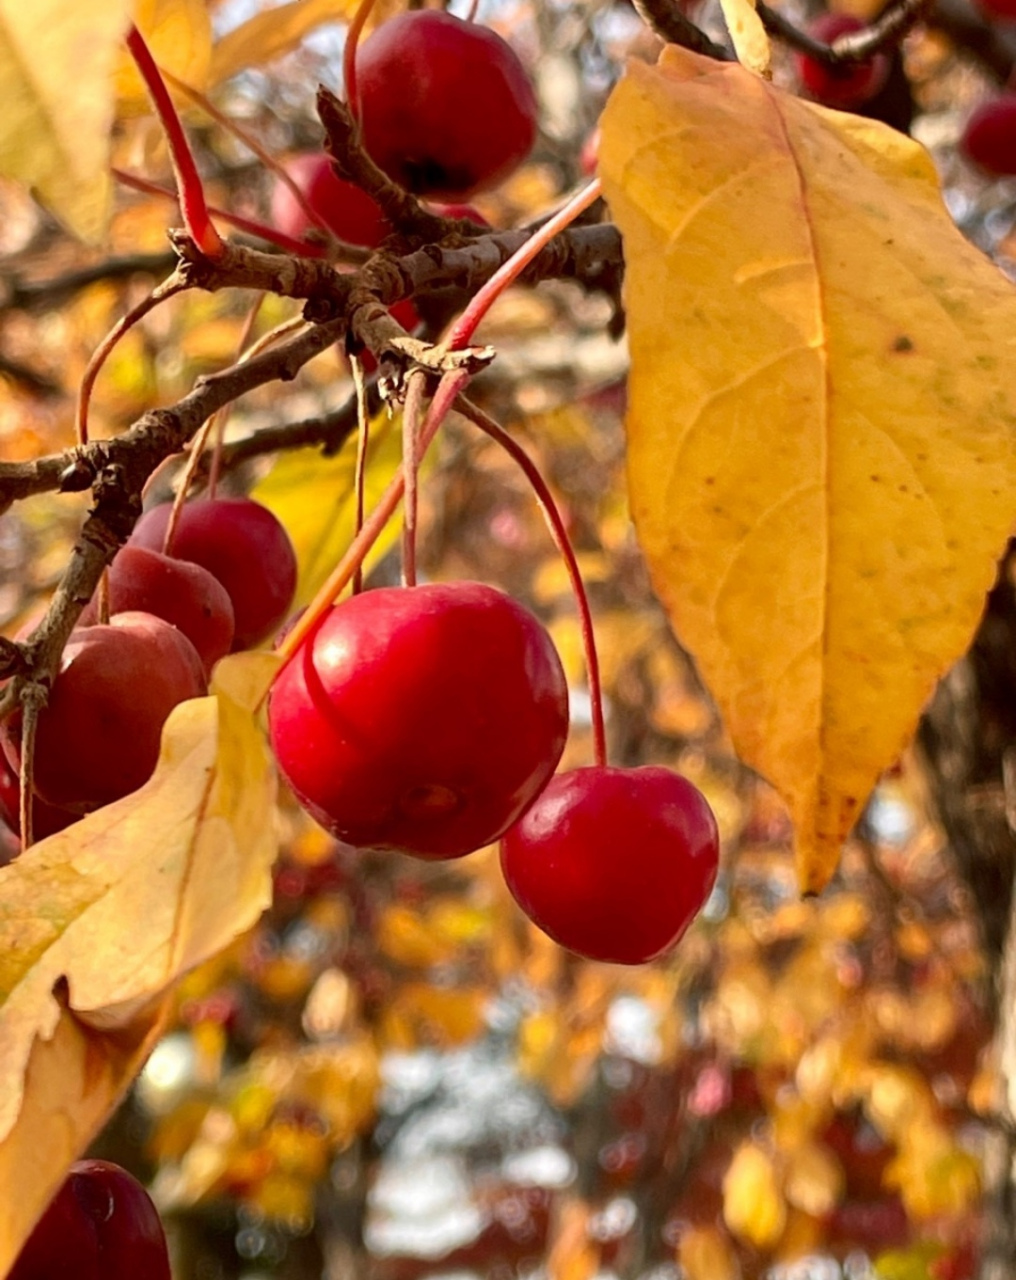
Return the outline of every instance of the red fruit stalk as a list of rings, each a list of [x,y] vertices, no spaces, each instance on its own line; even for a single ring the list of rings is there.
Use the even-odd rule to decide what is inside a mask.
[[[187,231],[203,254],[211,258],[221,258],[225,246],[209,216],[202,183],[181,123],[164,80],[139,30],[132,24],[128,32],[126,42],[145,83],[166,134],[176,179],[181,211]]]

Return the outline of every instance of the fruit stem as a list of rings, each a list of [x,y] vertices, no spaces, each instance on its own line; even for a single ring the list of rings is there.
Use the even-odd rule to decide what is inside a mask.
[[[356,54],[361,33],[374,4],[374,0],[361,0],[347,33],[343,56],[343,74],[347,105],[354,120],[359,120],[360,109],[356,68]]]
[[[606,741],[601,676],[591,611],[585,586],[565,524],[548,486],[535,463],[517,441],[498,423],[464,395],[458,395],[453,408],[482,430],[508,453],[523,471],[534,492],[568,572],[579,616],[584,653],[587,669],[594,743],[594,758],[597,766],[605,767],[607,763]]]
[[[350,361],[357,407],[357,451],[355,465],[354,494],[355,498],[354,537],[360,534],[364,524],[365,506],[366,464],[369,445],[370,423],[367,407],[366,384],[362,362],[358,356],[352,354]],[[361,592],[363,585],[363,564],[357,566],[352,579],[351,592],[355,595]]]
[[[183,506],[186,502],[192,481],[196,473],[208,439],[214,425],[216,415],[212,414],[202,425],[196,434],[190,448],[185,469],[180,485],[174,498],[161,549],[163,555],[171,556],[173,543]]]
[[[207,488],[207,495],[210,500],[215,498],[221,471],[221,457],[226,426],[229,418],[231,403],[223,406],[213,414],[214,436]],[[237,364],[251,357],[245,350],[266,296],[265,292],[260,292],[253,301],[246,315],[237,347]]]
[[[181,213],[188,233],[201,252],[211,259],[222,257],[225,246],[209,216],[202,183],[189,144],[165,82],[139,29],[133,23],[128,30],[126,42],[146,86],[167,138],[176,181]]]
[[[402,577],[404,586],[411,587],[417,583],[416,556],[416,542],[418,497],[419,433],[425,377],[422,371],[415,371],[409,375],[403,409],[402,432],[402,466],[405,479],[405,496],[403,507]]]
[[[405,470],[400,469],[327,580],[280,645],[278,651],[281,661],[276,678],[320,621],[338,595],[348,584],[396,510],[405,490]],[[469,380],[470,375],[465,370],[454,370],[443,375],[431,402],[419,433],[418,450],[421,461],[456,397]]]
[[[35,752],[39,712],[45,701],[45,694],[39,685],[29,684],[24,690],[21,698],[23,710],[21,731],[20,752],[21,756],[19,774],[19,822],[23,852],[34,843],[33,818],[33,808]]]
[[[75,415],[77,441],[80,446],[88,443],[88,417],[91,397],[95,382],[102,367],[122,337],[147,314],[163,301],[190,287],[175,271],[144,299],[122,317],[113,327],[92,354],[81,380]]]
[[[327,254],[323,246],[290,237],[265,224],[229,212],[210,205],[209,213],[237,229],[275,245],[287,252],[299,254],[306,257],[323,257]],[[110,170],[114,178],[123,185],[142,192],[175,201],[176,194],[166,187],[114,167]],[[365,252],[353,246],[342,245],[344,255],[360,260],[365,259]]]
[[[497,270],[471,300],[468,306],[452,327],[446,343],[451,350],[459,349],[469,343],[476,328],[493,303],[518,277],[545,246],[598,199],[602,191],[598,177],[583,188],[543,224],[516,253]]]
[[[102,625],[108,625],[110,616],[110,601],[109,566],[103,569],[99,581],[97,591],[97,601],[98,623]]]

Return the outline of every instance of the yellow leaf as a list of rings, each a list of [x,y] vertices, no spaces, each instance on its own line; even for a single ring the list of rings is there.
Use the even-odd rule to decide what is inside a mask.
[[[129,0],[116,0],[88,6],[68,0],[39,0],[34,4],[17,0],[0,0],[0,82],[4,87],[2,116],[0,120],[0,173],[31,187],[54,214],[85,241],[100,242],[106,229],[109,207],[108,153],[113,113],[111,74],[129,18]]]
[[[206,0],[132,0],[133,19],[144,38],[158,67],[179,77],[195,88],[204,89],[208,83],[212,44],[212,26]],[[148,93],[129,53],[124,51],[117,68],[116,87],[121,108],[129,113],[151,109]]]
[[[980,1164],[973,1155],[956,1145],[951,1135],[937,1124],[923,1122],[912,1125],[903,1136],[898,1154],[887,1167],[884,1178],[886,1186],[898,1188],[909,1215],[916,1218],[933,1218],[943,1214],[958,1215],[967,1212],[980,1196]]]
[[[795,817],[799,882],[805,890],[821,890],[837,863],[841,845],[881,770],[899,756],[938,677],[968,645],[1012,521],[1016,470],[1016,293],[998,271],[960,235],[944,210],[931,160],[916,143],[890,128],[799,100],[744,70],[668,45],[657,68],[634,63],[607,105],[599,156],[605,192],[625,239],[626,295],[631,352],[628,467],[632,511],[657,589],[725,715],[737,752],[779,788]]]
[[[354,537],[354,474],[357,441],[351,436],[334,458],[324,458],[318,448],[292,450],[280,457],[266,477],[255,486],[251,496],[274,512],[287,529],[295,547],[300,571],[295,604],[306,604],[325,580]],[[371,423],[366,486],[366,510],[370,511],[394,475],[401,461],[401,420],[380,416]],[[378,562],[395,542],[401,523],[397,516],[391,520],[365,562],[365,571]]]
[[[218,669],[238,699],[225,693],[180,704],[165,724],[159,767],[145,787],[39,844],[0,872],[0,1185],[18,1188],[18,1196],[0,1196],[0,1274],[5,1274],[45,1203],[139,1069],[157,1031],[158,1002],[179,975],[218,950],[251,925],[270,900],[274,834],[274,776],[263,736],[250,710],[263,691],[267,669],[277,662],[269,655],[242,655],[224,660]]]
[[[751,71],[766,77],[770,76],[771,54],[770,41],[752,0],[720,0],[721,8],[739,62]]]
[[[683,1273],[691,1280],[740,1280],[741,1270],[737,1257],[729,1240],[716,1226],[691,1227],[682,1233],[677,1252],[677,1258]]]
[[[350,18],[356,10],[355,0],[291,0],[291,2],[264,9],[246,20],[216,43],[212,53],[209,82],[215,85],[250,67],[261,66],[297,47],[308,33],[322,24]]]
[[[788,1202],[811,1217],[821,1217],[831,1212],[841,1198],[844,1188],[844,1174],[839,1162],[831,1151],[817,1143],[806,1143],[789,1152],[784,1187]]]
[[[757,1145],[749,1141],[738,1147],[723,1182],[723,1217],[730,1231],[736,1236],[761,1249],[771,1248],[781,1237],[786,1223],[787,1209],[775,1166],[770,1156]]]

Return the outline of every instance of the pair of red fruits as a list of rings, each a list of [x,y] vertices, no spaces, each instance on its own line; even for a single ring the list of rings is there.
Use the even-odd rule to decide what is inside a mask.
[[[477,581],[370,590],[333,606],[278,676],[269,703],[270,742],[281,769],[303,806],[332,833],[352,846],[398,850],[426,859],[455,859],[500,840],[502,870],[511,893],[528,917],[565,948],[588,958],[627,964],[643,963],[672,948],[701,908],[715,880],[718,862],[718,830],[709,804],[689,781],[662,767],[623,769],[599,765],[554,775],[569,731],[568,688],[554,644],[541,622],[509,596]]]

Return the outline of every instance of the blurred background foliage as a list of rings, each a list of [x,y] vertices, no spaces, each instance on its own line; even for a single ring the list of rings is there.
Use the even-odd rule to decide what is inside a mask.
[[[786,818],[771,790],[737,764],[714,711],[651,592],[625,508],[623,427],[625,357],[608,302],[558,283],[505,296],[479,333],[499,354],[473,392],[533,453],[563,508],[594,603],[606,686],[611,756],[616,764],[663,763],[684,771],[709,797],[723,830],[724,866],[708,907],[673,957],[630,970],[574,960],[527,923],[506,895],[492,850],[438,865],[341,848],[285,800],[274,906],[248,936],[181,984],[174,1022],[96,1150],[148,1177],[169,1228],[179,1280],[433,1280],[444,1279],[655,1280],[965,1280],[976,1273],[982,1157],[1001,1086],[992,1052],[993,1000],[976,907],[927,808],[920,765],[908,756],[878,789],[826,894],[798,900]],[[75,387],[101,335],[170,268],[164,230],[176,220],[169,200],[121,187],[108,253],[82,250],[12,185],[0,185],[0,446],[6,459],[33,458],[72,441]],[[258,5],[256,1],[146,0],[157,53],[278,159],[320,145],[312,98],[318,81],[335,85],[344,31],[341,4]],[[452,419],[438,441],[423,492],[421,563],[429,578],[483,578],[529,602],[552,629],[573,688],[573,730],[564,765],[589,762],[591,745],[578,629],[566,579],[531,495],[510,461],[466,423]],[[577,181],[599,110],[626,54],[652,58],[658,44],[623,0],[505,1],[480,14],[510,36],[537,76],[545,129],[533,160],[501,190],[475,202],[494,227],[514,226],[540,213]],[[906,112],[940,164],[953,216],[975,241],[1010,267],[1015,188],[978,178],[954,154],[969,107],[996,88],[1014,32],[943,4],[904,43]],[[178,400],[201,374],[230,364],[246,344],[296,313],[296,304],[267,297],[250,323],[248,300],[227,293],[178,297],[146,317],[117,348],[95,387],[92,433],[115,434],[152,406]],[[85,509],[82,497],[41,496],[0,519],[0,621],[9,636],[39,608],[58,576]],[[349,513],[349,449],[329,460],[256,458],[231,472],[228,484],[260,493],[293,528],[302,520],[304,582],[321,571],[322,546]],[[213,204],[266,221],[273,179],[233,132],[181,101]],[[343,405],[351,390],[345,355],[330,350],[289,386],[264,388],[233,409],[227,440]],[[168,186],[169,166],[160,131],[125,73],[116,136],[116,166]],[[719,33],[713,0],[687,0],[695,20]],[[373,583],[396,580],[393,551],[374,564]],[[372,484],[394,463],[383,443],[374,457]],[[978,55],[970,30],[992,41],[993,58]]]

